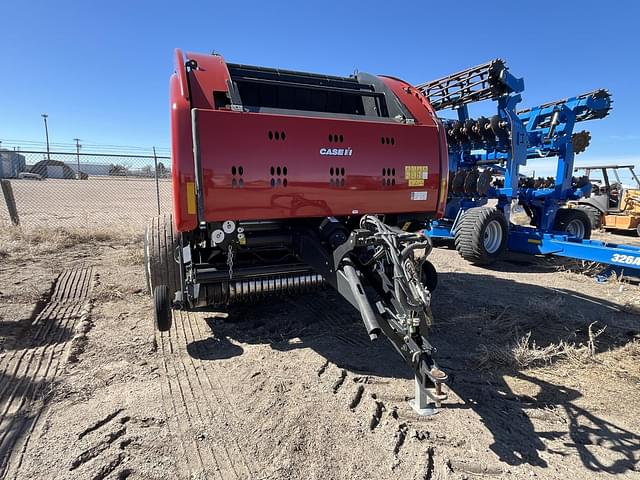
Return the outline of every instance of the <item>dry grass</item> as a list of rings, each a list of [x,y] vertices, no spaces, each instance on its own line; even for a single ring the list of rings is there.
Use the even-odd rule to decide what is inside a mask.
[[[633,359],[636,363],[636,364],[640,363],[640,339],[634,339],[619,349],[616,353],[618,357]]]
[[[144,261],[144,251],[143,247],[141,243],[127,245],[119,256],[117,261],[119,265],[123,266],[134,265],[143,265]]]
[[[578,344],[564,340],[539,347],[533,339],[531,330],[522,336],[517,337],[505,344],[479,345],[478,349],[473,358],[478,369],[488,370],[496,368],[503,368],[524,369],[549,365],[560,360],[581,364],[589,363],[595,361],[597,352],[597,338],[605,331],[606,327],[599,329],[594,328],[596,321],[588,326],[588,341],[583,344]]]
[[[531,298],[528,300],[527,311],[530,312],[532,317],[545,319],[547,321],[556,321],[560,320],[566,303],[564,298],[560,295],[556,295],[550,298]]]
[[[561,295],[550,296],[529,298],[525,309],[527,316],[519,315],[520,308],[504,306],[497,315],[484,315],[483,332],[491,339],[490,343],[480,344],[472,359],[476,368],[487,370],[498,368],[524,369],[549,365],[558,361],[581,363],[594,361],[597,351],[597,340],[606,328],[596,329],[594,321],[587,328],[588,338],[581,343],[577,342],[575,332],[586,327],[583,315],[573,312],[570,319],[566,318],[567,312],[567,300]]]
[[[47,254],[75,247],[84,244],[97,244],[107,242],[118,245],[140,244],[142,240],[142,232],[127,227],[102,229],[69,227],[18,227],[7,224],[0,224],[0,258],[19,255],[23,257]]]
[[[4,297],[2,300],[3,303],[11,304],[12,303],[20,303],[30,305],[36,304],[39,301],[46,297],[45,292],[33,284],[23,284],[20,289],[9,297]]]
[[[551,345],[544,347],[537,346],[535,341],[531,341],[531,332],[526,333],[528,334],[514,340],[510,343],[505,345],[488,345],[480,344],[474,358],[477,368],[490,370],[497,367],[503,367],[519,369],[527,368],[549,364],[558,358],[562,353],[562,349],[560,345]]]
[[[94,298],[99,302],[104,302],[118,300],[125,298],[127,295],[127,293],[124,286],[118,284],[112,283],[107,283],[103,284],[100,284],[97,290],[94,294]]]

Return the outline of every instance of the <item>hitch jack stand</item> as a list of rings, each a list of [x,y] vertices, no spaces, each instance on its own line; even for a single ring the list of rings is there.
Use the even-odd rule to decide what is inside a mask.
[[[408,403],[419,416],[430,416],[435,415],[438,411],[438,407],[440,407],[440,401],[436,400],[427,389],[421,383],[417,375],[414,377],[415,391],[415,398],[408,401]]]

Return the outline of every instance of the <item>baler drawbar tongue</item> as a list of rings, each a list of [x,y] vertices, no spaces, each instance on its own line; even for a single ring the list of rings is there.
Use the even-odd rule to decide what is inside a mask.
[[[411,405],[422,415],[435,413],[435,409],[427,405],[434,402],[438,406],[448,396],[442,392],[442,384],[449,378],[437,365],[433,357],[435,349],[427,340],[427,331],[432,322],[430,289],[436,288],[435,270],[427,258],[432,249],[431,240],[419,233],[411,233],[385,224],[377,216],[367,215],[360,219],[360,228],[352,231],[343,243],[337,244],[331,253],[324,245],[333,243],[324,234],[321,226],[320,237],[312,230],[294,233],[294,249],[299,257],[317,271],[348,301],[360,312],[366,330],[373,341],[383,332],[398,352],[414,370],[416,386],[416,398]]]

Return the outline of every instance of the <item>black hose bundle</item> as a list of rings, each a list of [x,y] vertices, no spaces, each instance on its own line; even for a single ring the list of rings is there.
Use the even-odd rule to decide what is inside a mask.
[[[373,232],[374,235],[383,241],[381,248],[384,252],[387,261],[393,268],[393,287],[395,296],[405,313],[415,312],[426,313],[430,304],[430,294],[427,289],[422,283],[420,274],[422,264],[433,248],[430,238],[415,233],[411,233],[390,227],[374,216],[368,215],[361,218],[360,226]],[[382,256],[380,250],[374,254],[374,259]]]

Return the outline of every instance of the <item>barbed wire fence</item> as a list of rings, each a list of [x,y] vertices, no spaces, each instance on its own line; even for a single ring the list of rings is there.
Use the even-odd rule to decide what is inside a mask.
[[[18,223],[26,227],[70,227],[143,228],[149,218],[172,210],[170,156],[156,154],[155,149],[150,154],[83,153],[68,151],[21,151],[0,149],[0,178],[3,193],[0,203],[0,223]]]

